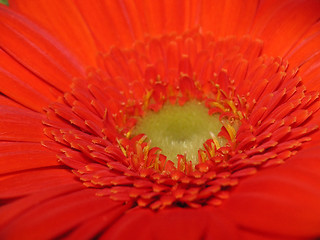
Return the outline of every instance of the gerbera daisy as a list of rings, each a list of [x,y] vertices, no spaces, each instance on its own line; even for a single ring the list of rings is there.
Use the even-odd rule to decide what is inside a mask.
[[[301,1],[172,1],[16,1],[9,1],[9,6],[0,6],[0,92],[0,175],[0,239],[50,239],[54,238],[85,239],[309,239],[320,237],[319,111],[320,43],[320,4],[319,0]]]

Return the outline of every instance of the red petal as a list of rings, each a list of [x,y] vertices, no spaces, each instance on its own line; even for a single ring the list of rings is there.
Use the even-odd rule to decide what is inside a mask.
[[[89,219],[81,225],[74,230],[68,237],[68,239],[92,239],[105,229],[107,229],[110,225],[114,224],[117,220],[130,206],[131,205],[124,205],[122,206],[118,206],[110,210],[110,209],[102,214],[98,216],[94,216],[93,218]]]
[[[242,1],[218,1],[206,0],[202,2],[201,9],[198,16],[200,18],[200,22],[201,26],[205,32],[210,31],[216,36],[240,35],[244,35],[248,33],[252,25],[257,9],[259,2],[254,0],[245,3],[244,5]],[[192,10],[196,12],[200,10],[196,9]],[[193,26],[197,26],[196,24]]]
[[[9,176],[0,178],[0,198],[12,198],[26,195],[42,191],[43,189],[47,189],[54,188],[58,186],[63,186],[77,181],[72,173],[66,170],[62,169],[41,169],[16,174]]]
[[[58,89],[64,91],[68,90],[73,76],[82,76],[84,71],[82,65],[62,46],[51,36],[46,32],[25,18],[5,7],[1,4],[0,9],[0,30],[2,34],[0,36],[1,44],[1,48],[36,75],[40,77],[50,84],[54,86]]]
[[[102,239],[164,239],[171,240],[182,239],[186,240],[190,239],[237,239],[236,230],[233,224],[229,222],[223,212],[216,208],[206,207],[208,208],[194,209],[187,209],[177,208],[162,210],[156,213],[148,210],[137,209],[128,213],[106,232]]]
[[[109,210],[111,210],[122,204],[114,202],[107,198],[95,196],[95,189],[86,189],[73,193],[54,198],[30,210],[16,218],[9,224],[4,227],[0,233],[0,237],[8,239],[51,239],[63,234],[67,231],[91,218]]]
[[[268,235],[264,233],[255,232],[249,229],[240,229],[239,231],[240,239],[249,240],[307,240],[306,238],[296,237],[289,237],[273,235]]]
[[[302,39],[289,51],[286,57],[289,61],[290,65],[293,65],[293,67],[296,67],[301,65],[306,61],[311,58],[311,57],[319,54],[320,29],[320,22],[317,22],[319,23],[313,25],[304,35]]]
[[[233,217],[238,224],[243,227],[266,233],[293,236],[304,236],[306,237],[319,236],[320,232],[320,208],[319,204],[320,200],[320,196],[319,192],[320,186],[320,175],[318,170],[320,166],[320,160],[318,152],[318,146],[313,148],[302,151],[297,155],[291,159],[287,160],[285,164],[278,167],[264,170],[259,172],[254,176],[241,181],[238,187],[237,187],[223,206]]]
[[[158,213],[154,218],[152,224],[154,228],[153,232],[154,234],[154,239],[173,239],[186,239],[184,240],[191,239],[189,240],[198,239],[237,239],[236,230],[234,225],[223,215],[225,214],[216,208],[205,207],[207,208],[193,209],[185,209],[177,208],[164,210]]]
[[[112,45],[116,45],[120,44],[124,47],[129,47],[133,42],[134,38],[134,30],[131,24],[131,20],[129,16],[130,12],[127,11],[125,2],[120,3],[120,1],[95,1],[91,2],[83,1],[76,1],[76,4],[85,21],[89,25],[92,32],[99,48],[104,51],[108,51]],[[139,17],[136,19],[140,19]]]
[[[308,90],[314,90],[318,91],[320,88],[320,83],[319,79],[320,75],[320,53],[317,54],[310,59],[309,59],[301,66],[299,71],[303,79],[303,81],[306,86]]]
[[[28,110],[23,110],[19,108],[10,107],[4,106],[0,106],[1,117],[0,120],[0,140],[11,141],[16,141],[39,142],[48,138],[43,134],[43,126],[41,122],[43,118],[41,114],[35,113]]]
[[[96,47],[95,42],[91,34],[91,30],[87,25],[77,8],[75,3],[72,1],[52,1],[40,0],[36,2],[32,1],[24,1],[14,0],[10,2],[10,7],[22,13],[48,30],[56,37],[74,54],[83,62],[83,65],[91,66],[95,66],[96,58],[98,51]],[[59,17],[56,16],[58,12]]]
[[[0,82],[0,86],[1,92],[14,100],[27,107],[40,112],[43,110],[43,107],[49,104],[50,100],[55,100],[58,93],[56,89],[45,83],[39,78],[34,75],[6,53],[2,50],[0,50],[0,62],[4,63],[0,68],[0,76],[2,80]]]
[[[0,105],[8,106],[12,107],[25,109],[23,108],[26,108],[22,105],[21,105],[5,96],[1,94],[0,95]]]
[[[154,218],[156,214],[152,211],[147,209],[135,209],[135,210],[128,212],[121,218],[112,226],[101,236],[101,240],[121,240],[134,239],[145,240],[152,239],[150,225]]]
[[[74,183],[68,184],[64,186],[60,186],[60,185],[54,188],[50,189],[45,189],[39,193],[28,196],[17,200],[12,203],[2,206],[1,205],[0,212],[0,226],[2,226],[10,220],[13,219],[20,214],[28,209],[29,209],[38,205],[44,201],[52,198],[59,195],[78,190],[85,187],[81,184],[82,183],[76,182]]]
[[[56,153],[49,150],[44,147],[39,143],[34,143],[12,142],[3,142],[0,146],[0,174],[4,174],[17,171],[26,170],[43,167],[56,166],[60,165],[57,160]]]
[[[320,16],[320,2],[316,0],[304,1],[287,0],[282,2],[271,0],[262,1],[255,19],[252,34],[264,41],[264,49],[267,54],[273,56],[283,56],[303,37],[305,33],[312,25],[316,23]]]

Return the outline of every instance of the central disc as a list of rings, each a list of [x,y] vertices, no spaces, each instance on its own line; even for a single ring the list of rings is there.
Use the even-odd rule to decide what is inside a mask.
[[[192,161],[193,164],[197,164],[198,154],[199,148],[203,148],[203,143],[208,139],[212,138],[213,135],[217,136],[221,129],[222,125],[217,114],[212,116],[208,115],[208,110],[202,103],[191,101],[181,106],[177,105],[165,104],[159,112],[148,112],[143,118],[139,120],[134,131],[134,135],[142,133],[146,134],[151,142],[151,147],[157,147],[161,148],[163,154],[167,156],[167,158],[175,163],[177,162],[177,154],[186,155],[188,161]]]

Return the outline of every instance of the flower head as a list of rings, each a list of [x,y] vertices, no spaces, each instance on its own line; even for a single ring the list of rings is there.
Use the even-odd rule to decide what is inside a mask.
[[[255,238],[261,234],[271,238],[310,237],[319,236],[319,188],[318,159],[319,85],[318,52],[314,53],[314,48],[319,49],[319,1],[287,1],[278,5],[269,1],[253,2],[245,6],[240,2],[217,1],[213,3],[193,1],[162,2],[98,1],[89,3],[82,1],[49,4],[14,1],[10,7],[0,7],[1,31],[5,33],[0,39],[2,59],[6,61],[0,70],[3,81],[0,85],[3,117],[0,122],[2,166],[0,184],[4,205],[0,209],[0,235],[7,238],[50,238],[55,237],[125,239],[129,237],[139,238],[206,239]],[[61,10],[60,18],[56,18],[56,10]],[[276,21],[279,25],[273,32]]]

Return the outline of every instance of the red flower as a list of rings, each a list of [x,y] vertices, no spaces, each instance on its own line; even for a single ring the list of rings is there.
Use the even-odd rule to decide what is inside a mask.
[[[318,124],[319,120],[320,32],[320,1],[315,1],[164,1],[16,1],[10,2],[10,7],[0,6],[0,77],[1,103],[0,136],[0,239],[92,238],[117,239],[307,239],[320,237],[320,212],[319,137]],[[154,146],[153,123],[151,133],[146,131],[146,120],[151,112],[164,112],[167,107],[171,117],[177,111],[187,112],[183,117],[192,123],[204,120],[198,115],[188,116],[200,107],[199,102],[221,125],[221,131],[208,129],[209,136],[198,146],[184,134],[185,152],[191,147],[195,149],[194,157],[179,151],[175,160],[161,144]],[[174,131],[184,124],[178,112],[178,123],[174,127]],[[154,134],[165,140],[169,135],[158,135],[164,122]],[[173,148],[181,147],[175,141]],[[177,140],[169,136],[169,142]]]

